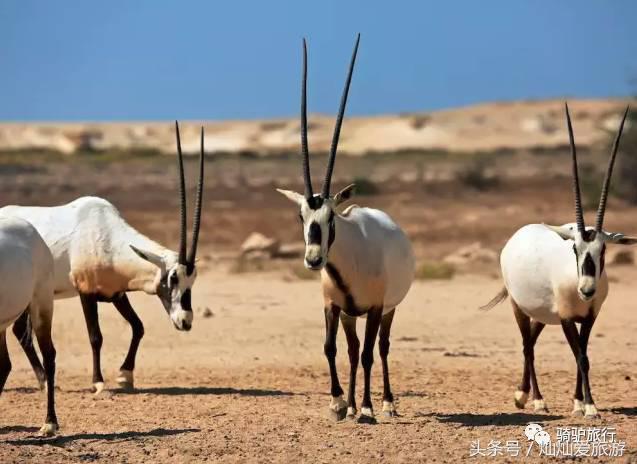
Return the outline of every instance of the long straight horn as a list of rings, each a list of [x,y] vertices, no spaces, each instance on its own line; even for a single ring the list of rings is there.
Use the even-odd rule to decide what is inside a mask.
[[[180,138],[179,126],[177,121],[175,121],[176,136],[178,156],[179,174],[180,212],[180,241],[178,262],[182,265],[187,265],[186,256],[187,229],[186,220],[187,215],[186,206],[185,180],[184,176],[183,159]]]
[[[311,182],[309,155],[308,138],[307,107],[307,96],[306,92],[307,84],[307,48],[305,38],[303,38],[303,57],[302,80],[301,107],[301,139],[303,163],[303,175],[305,187],[305,196],[308,200],[313,197],[312,180]]]
[[[337,149],[339,140],[343,117],[345,111],[352,74],[357,54],[360,38],[360,32],[357,37],[350,63],[344,90],[341,99],[339,111],[336,122],[332,141],[326,173],[322,191],[322,198],[328,198],[330,194],[330,187]]]
[[[619,129],[614,142],[601,193],[598,209],[595,230],[601,233],[603,224],[610,182],[618,148],[624,125],[626,119],[629,111],[629,106],[627,106],[620,124]]]
[[[585,230],[585,225],[581,201],[581,197],[578,172],[576,149],[571,120],[568,105],[565,101],[565,109],[567,121],[570,144],[572,159],[572,168],[573,186],[575,201],[575,209],[577,228],[580,234],[583,234]]]
[[[197,249],[198,239],[201,222],[202,202],[204,175],[204,159],[205,155],[204,146],[204,128],[201,126],[201,132],[199,168],[199,177],[197,186],[195,208],[195,213],[193,223],[193,233],[191,245],[187,261],[187,273],[191,274],[194,268]]]

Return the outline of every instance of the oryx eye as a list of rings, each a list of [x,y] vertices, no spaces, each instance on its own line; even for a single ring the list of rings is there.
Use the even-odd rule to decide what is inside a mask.
[[[179,281],[179,279],[176,273],[172,273],[170,277],[170,282],[171,286],[175,286],[178,285]]]

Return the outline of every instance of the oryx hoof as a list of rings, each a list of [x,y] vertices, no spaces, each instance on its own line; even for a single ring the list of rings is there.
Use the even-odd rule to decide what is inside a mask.
[[[583,402],[577,399],[574,399],[573,405],[573,409],[571,415],[574,417],[583,417],[585,412],[585,410]]]
[[[399,416],[398,415],[394,403],[389,401],[383,401],[383,405],[382,410],[383,416],[390,418]]]
[[[357,411],[358,410],[354,407],[348,407],[347,410],[346,419],[348,420],[352,420],[356,419]]]
[[[372,409],[371,407],[362,407],[361,409],[361,413],[358,419],[358,423],[365,424],[376,424],[377,422]]]
[[[584,407],[584,417],[587,419],[598,419],[601,417],[597,410],[596,406],[593,404],[585,404]]]
[[[105,390],[105,384],[102,380],[102,382],[95,382],[93,385],[93,392],[95,396],[101,396],[101,395]]]
[[[330,417],[335,421],[341,421],[345,419],[348,408],[347,407],[347,402],[343,399],[342,395],[337,397],[332,397],[329,407]]]
[[[116,379],[116,381],[121,389],[126,392],[134,392],[134,380],[133,371],[121,369],[119,375]]]
[[[549,411],[543,399],[536,399],[533,401],[534,405],[534,412],[548,413]]]
[[[45,423],[40,429],[38,433],[39,437],[51,437],[55,435],[59,428],[58,424],[54,423]]]
[[[514,394],[514,398],[515,406],[519,409],[524,409],[525,406],[528,399],[528,393],[520,390],[516,390]]]

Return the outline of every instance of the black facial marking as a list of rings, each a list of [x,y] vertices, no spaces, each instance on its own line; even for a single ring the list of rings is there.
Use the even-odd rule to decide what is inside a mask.
[[[596,277],[596,267],[594,262],[590,254],[591,253],[586,253],[586,254],[582,268],[582,272],[584,276]]]
[[[159,284],[157,288],[157,295],[162,301],[166,310],[168,311],[170,307],[171,297],[171,288],[168,282],[168,275],[166,274],[161,277]]]
[[[330,249],[335,239],[335,230],[334,213],[332,210],[331,213],[329,221],[329,227],[328,246],[328,250]]]
[[[320,195],[316,195],[307,200],[308,205],[312,210],[316,210],[320,209],[324,202],[324,200]]]
[[[182,295],[180,300],[181,306],[184,311],[187,311],[192,312],[191,299],[191,291],[190,289],[186,289]]]
[[[582,235],[582,240],[585,242],[589,242],[589,243],[595,240],[597,232],[594,230],[585,230],[583,234]]]
[[[349,317],[358,317],[366,313],[370,310],[368,309],[361,308],[357,306],[348,286],[344,281],[340,273],[333,264],[328,262],[325,268],[328,274],[338,289],[344,296],[345,300],[345,304],[342,309]]]
[[[604,243],[602,246],[602,250],[600,256],[600,274],[604,271],[605,261],[606,246]]]
[[[312,222],[310,225],[308,232],[307,243],[309,245],[313,244],[320,245],[322,241],[322,236],[321,229],[318,223]]]

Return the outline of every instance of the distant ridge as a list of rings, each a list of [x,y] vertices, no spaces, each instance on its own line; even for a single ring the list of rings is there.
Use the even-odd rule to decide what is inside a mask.
[[[562,100],[541,100],[485,103],[459,108],[431,112],[367,117],[345,117],[339,149],[343,154],[358,156],[372,153],[417,150],[439,150],[464,153],[509,149],[516,150],[549,149],[566,145],[568,141],[564,120]],[[173,122],[68,123],[0,123],[0,151],[48,150],[69,154],[85,151],[120,150],[149,150],[169,154],[175,154]],[[249,152],[264,156],[279,153],[297,152],[300,144],[299,118],[240,121],[203,122],[206,132],[206,152],[234,153]],[[606,139],[608,133],[616,130],[621,112],[628,101],[619,99],[573,99],[569,101],[578,146],[589,147]],[[312,115],[310,119],[310,148],[312,152],[326,152],[329,148],[334,121],[332,116]],[[201,122],[184,122],[182,124],[182,144],[185,153],[196,153],[199,149],[198,133]]]

